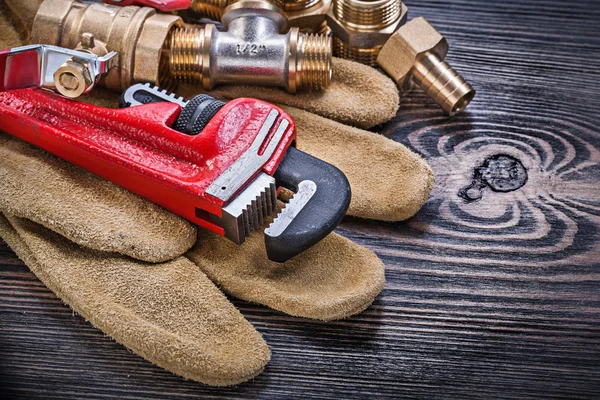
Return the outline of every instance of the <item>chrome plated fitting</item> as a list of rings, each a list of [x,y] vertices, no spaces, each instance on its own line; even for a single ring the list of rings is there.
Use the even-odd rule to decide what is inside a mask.
[[[377,55],[390,36],[401,26],[406,22],[408,9],[401,0],[334,0],[327,17],[328,23],[333,35],[334,55],[372,66],[376,65]]]
[[[428,22],[423,17],[412,20],[402,27],[394,34],[380,51],[377,61],[378,65],[404,89],[408,89],[413,81],[423,89],[448,115],[453,115],[461,111],[471,102],[475,95],[474,88],[444,60],[449,48],[447,40]]]
[[[213,24],[207,24],[204,28],[177,30],[171,38],[170,53],[170,69],[173,76],[179,81],[192,82],[201,82],[205,89],[210,89],[219,84],[242,84],[283,87],[291,94],[303,89],[323,89],[329,85],[331,78],[331,39],[324,35],[308,35],[299,33],[298,28],[291,28],[288,33],[284,34],[287,24],[286,16],[280,8],[270,2],[263,0],[242,0],[228,6],[221,20],[227,31],[219,31]]]

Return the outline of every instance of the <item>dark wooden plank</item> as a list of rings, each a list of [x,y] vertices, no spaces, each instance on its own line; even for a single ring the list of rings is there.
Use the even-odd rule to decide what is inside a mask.
[[[233,388],[215,389],[184,380],[153,366],[104,336],[61,303],[22,264],[5,245],[0,246],[0,385],[7,398],[182,398],[434,398],[600,398],[600,166],[600,135],[598,131],[600,104],[600,5],[595,1],[545,2],[508,0],[500,2],[456,0],[452,2],[408,1],[411,17],[424,15],[449,37],[452,47],[448,60],[478,88],[478,96],[467,112],[453,119],[445,119],[425,95],[415,91],[404,98],[399,116],[378,130],[422,154],[436,171],[437,185],[428,204],[412,221],[393,224],[347,218],[339,232],[377,252],[387,265],[387,288],[368,311],[346,321],[323,323],[294,318],[240,301],[233,301],[265,337],[273,352],[273,359],[262,376],[249,383]],[[476,183],[482,187],[480,201],[466,202],[458,193],[473,182],[475,170],[496,155],[508,155],[523,165],[528,177],[523,187],[507,193],[494,192],[480,176]],[[495,171],[510,174],[505,184],[518,186],[519,166],[508,160]]]

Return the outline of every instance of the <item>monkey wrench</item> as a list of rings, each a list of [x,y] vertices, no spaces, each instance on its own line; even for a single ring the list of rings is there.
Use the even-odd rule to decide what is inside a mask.
[[[311,247],[334,230],[347,211],[351,196],[349,183],[343,173],[333,166],[291,147],[295,139],[295,126],[291,117],[278,107],[256,99],[239,98],[225,104],[202,94],[188,102],[148,85],[136,85],[125,93],[142,100],[126,108],[110,109],[71,100],[45,90],[30,88],[0,92],[0,129],[166,208],[201,227],[242,244],[249,234],[264,224],[268,217],[277,211],[276,195],[282,186],[296,193],[264,232],[267,256],[273,261],[284,262]]]

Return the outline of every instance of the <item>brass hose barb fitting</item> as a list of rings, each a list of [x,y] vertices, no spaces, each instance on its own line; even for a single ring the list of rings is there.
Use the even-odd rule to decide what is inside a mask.
[[[423,18],[416,18],[400,28],[388,41],[381,50],[377,59],[378,65],[404,89],[409,89],[412,80],[423,89],[448,115],[453,115],[461,111],[471,102],[475,95],[475,90],[444,60],[448,51],[448,42],[436,29]]]
[[[339,57],[356,61],[375,67],[378,53],[391,35],[406,22],[408,9],[401,0],[333,0],[333,4],[328,13],[327,19],[333,35],[334,54]]]
[[[284,87],[291,94],[303,89],[323,89],[329,85],[331,78],[331,39],[324,35],[300,34],[298,28],[293,28],[286,34],[280,33],[286,28],[286,18],[282,10],[271,3],[261,0],[241,0],[228,7],[221,20],[227,31],[219,31],[213,24],[207,24],[204,28],[190,29],[176,29],[172,35],[170,49],[170,71],[177,80],[188,82],[200,82],[207,91],[218,84],[239,83],[256,85]]]
[[[285,15],[279,7],[267,0],[240,0],[229,6],[222,20],[228,31],[220,33],[211,23],[202,28],[185,28],[182,19],[176,16],[156,13],[152,8],[131,6],[117,7],[99,3],[86,4],[73,0],[45,0],[41,5],[35,19],[32,34],[32,43],[49,44],[73,49],[80,48],[101,56],[110,51],[119,52],[119,64],[107,75],[104,83],[111,89],[123,91],[135,82],[150,82],[170,89],[176,81],[199,82],[208,90],[218,84],[247,84],[284,87],[290,94],[302,89],[322,89],[329,85],[331,77],[331,40],[323,35],[303,35],[295,27],[283,35],[287,22]]]

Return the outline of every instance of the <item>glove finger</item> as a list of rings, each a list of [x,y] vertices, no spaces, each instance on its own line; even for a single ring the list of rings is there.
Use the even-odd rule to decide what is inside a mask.
[[[395,116],[399,106],[399,90],[393,81],[375,69],[352,61],[333,58],[333,79],[330,87],[322,91],[316,91],[302,92],[292,96],[281,89],[265,87],[222,85],[209,92],[225,98],[253,97],[274,103],[296,107],[322,116],[337,121],[366,129],[385,122]],[[198,85],[182,87],[179,91],[181,95],[192,96],[200,90]]]
[[[431,168],[422,158],[401,144],[380,135],[374,135],[370,132],[347,126],[311,113],[286,106],[286,111],[294,118],[297,128],[297,144],[298,148],[337,167],[347,176],[352,188],[352,199],[348,214],[356,217],[388,221],[401,221],[412,217],[425,203],[433,187],[434,177]]]
[[[0,235],[46,286],[94,326],[149,361],[176,374],[211,385],[222,386],[244,382],[259,374],[270,359],[270,351],[261,336],[218,289],[194,264],[184,257],[160,264],[150,265],[113,254],[83,248],[30,221],[14,217],[0,217]]]
[[[204,231],[199,233],[199,238],[193,249],[188,252],[186,256],[198,265],[205,274],[227,293],[239,298],[264,305],[291,315],[321,320],[332,320],[345,318],[361,312],[368,307],[382,290],[385,283],[384,266],[374,253],[336,234],[331,234],[316,245],[284,264],[275,263],[267,259],[264,249],[264,236],[259,234],[251,235],[243,245],[239,246],[226,239],[209,232]]]
[[[115,252],[145,261],[158,262],[169,260],[179,256],[193,246],[196,238],[196,228],[181,218],[113,184],[80,169],[10,136],[0,133],[0,210],[16,216],[30,219],[58,233],[72,241],[92,249]]]
[[[36,13],[43,0],[5,0],[7,10],[12,18],[13,22],[18,28],[18,30],[21,34],[21,38],[28,40]],[[12,46],[16,46],[26,43],[15,42]],[[4,29],[3,25],[0,21],[0,29]],[[11,24],[10,29],[13,29]],[[6,31],[2,30],[3,34]]]

